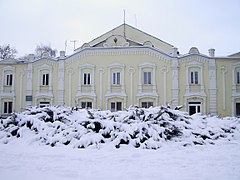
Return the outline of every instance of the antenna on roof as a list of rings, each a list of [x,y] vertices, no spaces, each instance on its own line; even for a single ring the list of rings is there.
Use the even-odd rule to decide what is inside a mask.
[[[124,37],[126,37],[125,32],[125,9],[123,9],[124,17],[124,27],[123,34],[124,32]]]
[[[74,51],[75,49],[75,45],[78,40],[73,40],[69,42],[72,42],[74,45]]]

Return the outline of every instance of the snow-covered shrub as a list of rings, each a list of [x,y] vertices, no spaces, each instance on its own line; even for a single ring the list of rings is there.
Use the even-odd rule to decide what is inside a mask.
[[[24,113],[15,113],[6,119],[0,119],[0,143],[7,143],[20,138],[26,138],[32,142],[36,142],[51,146],[63,146],[67,145],[76,148],[86,148],[88,147],[99,148],[107,144],[117,148],[126,145],[137,148],[154,149],[158,149],[167,142],[176,142],[183,146],[195,145],[214,144],[222,140],[232,141],[236,136],[240,137],[240,120],[236,118],[230,118],[220,119],[216,117],[210,117],[197,114],[189,117],[188,113],[162,106],[160,107],[146,109],[134,107],[131,107],[125,111],[116,112],[80,109],[60,106],[56,107],[39,108],[35,107],[27,109]]]

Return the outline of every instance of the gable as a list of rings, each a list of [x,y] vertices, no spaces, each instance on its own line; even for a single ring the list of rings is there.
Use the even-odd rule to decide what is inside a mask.
[[[130,46],[142,46],[146,44],[147,41],[149,43],[147,44],[152,44],[152,46],[166,53],[167,54],[171,54],[173,51],[173,45],[171,45],[165,42],[138,29],[127,24],[123,24],[102,35],[89,42],[89,46],[94,47],[104,47],[104,45],[109,39],[110,38],[114,36],[119,37],[121,37],[121,41],[123,41],[122,38],[125,38],[126,43]]]

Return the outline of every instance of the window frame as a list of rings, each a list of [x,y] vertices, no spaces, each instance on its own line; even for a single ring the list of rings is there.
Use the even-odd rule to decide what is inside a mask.
[[[4,101],[3,104],[3,114],[11,114],[13,111],[13,101]]]
[[[141,103],[141,107],[144,108],[148,108],[153,107],[153,101],[144,101]],[[146,104],[146,106],[142,105],[145,104]]]
[[[236,85],[240,85],[240,70],[237,70],[236,73]]]
[[[81,104],[81,108],[83,108],[90,109],[88,108],[92,109],[93,105],[94,104],[90,101],[82,101]]]
[[[144,71],[143,74],[143,84],[146,85],[152,85],[152,72],[150,71]]]
[[[6,74],[5,75],[5,86],[12,86],[13,84],[13,74],[12,73],[8,73]]]
[[[110,108],[111,112],[123,111],[122,110],[122,102],[120,101],[114,101],[116,102],[111,102],[110,104]]]
[[[202,111],[202,103],[200,102],[188,102],[188,109],[189,115],[192,115],[196,113],[201,113]],[[195,113],[191,114],[190,111],[190,107],[195,107]]]
[[[91,84],[91,72],[83,72],[83,74],[82,85],[86,86],[90,86]]]
[[[115,86],[120,86],[121,84],[121,72],[112,72],[112,85]]]
[[[199,71],[195,70],[191,70],[193,71],[190,71],[190,84],[193,85],[199,85],[200,84],[199,79]]]
[[[42,73],[42,81],[41,85],[44,86],[49,86],[49,75],[50,77],[49,73]]]

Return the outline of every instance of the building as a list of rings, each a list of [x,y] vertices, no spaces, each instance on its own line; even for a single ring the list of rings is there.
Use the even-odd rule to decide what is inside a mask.
[[[215,49],[209,49],[209,55],[200,54],[196,47],[191,48],[188,54],[180,55],[174,46],[133,27],[124,23],[79,48],[70,56],[66,56],[64,51],[60,51],[60,57],[52,59],[45,52],[41,59],[34,59],[34,55],[30,55],[23,61],[19,61],[15,59],[0,60],[0,116],[5,116],[14,111],[22,111],[28,106],[64,105],[85,107],[116,111],[126,109],[131,105],[136,105],[142,107],[156,106],[170,104],[171,106],[184,105],[185,110],[192,114],[198,112],[206,114],[225,116],[240,116],[240,53],[224,57],[215,57]]]

